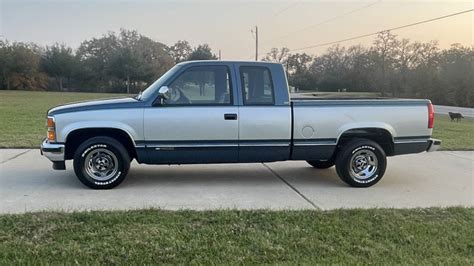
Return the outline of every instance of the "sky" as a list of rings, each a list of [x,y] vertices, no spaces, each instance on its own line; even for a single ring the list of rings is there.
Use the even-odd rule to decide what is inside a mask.
[[[178,40],[188,40],[193,46],[202,43],[208,43],[216,54],[220,49],[224,60],[248,60],[254,58],[255,50],[255,39],[251,29],[257,25],[259,33],[259,54],[263,55],[273,47],[287,47],[291,50],[327,42],[337,41],[458,12],[473,9],[474,1],[447,0],[441,1],[415,0],[335,0],[306,1],[234,0],[177,0],[173,1],[147,0],[128,1],[118,0],[81,0],[45,1],[0,0],[0,39],[12,41],[33,42],[43,45],[50,45],[56,43],[64,43],[75,48],[84,40],[100,36],[109,31],[118,31],[122,28],[133,30],[167,45],[172,45]],[[432,40],[437,40],[441,48],[448,48],[453,42],[469,46],[473,45],[474,23],[474,11],[464,14],[392,32],[400,38],[408,38],[414,41],[426,42]],[[339,43],[346,46],[360,44],[368,46],[374,41],[374,36]],[[325,51],[329,46],[322,46],[298,51],[313,54],[319,54]]]

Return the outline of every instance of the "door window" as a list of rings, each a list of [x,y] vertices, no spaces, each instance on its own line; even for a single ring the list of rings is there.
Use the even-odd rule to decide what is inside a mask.
[[[189,68],[170,84],[170,99],[165,101],[165,105],[230,105],[232,101],[230,75],[227,66],[199,66]]]
[[[240,67],[240,75],[242,87],[244,103],[246,105],[274,105],[274,90],[270,73],[269,69],[265,67]]]

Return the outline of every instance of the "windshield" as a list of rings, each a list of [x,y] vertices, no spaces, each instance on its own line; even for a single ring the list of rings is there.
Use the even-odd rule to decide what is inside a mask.
[[[153,83],[138,96],[137,97],[138,100],[147,100],[152,97],[156,96],[156,94],[161,86],[163,86],[163,83],[167,80],[175,73],[179,70],[181,66],[177,65],[176,65],[168,71],[157,80]]]

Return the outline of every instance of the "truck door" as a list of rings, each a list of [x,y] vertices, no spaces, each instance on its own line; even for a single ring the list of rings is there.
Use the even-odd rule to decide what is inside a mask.
[[[238,106],[234,105],[233,84],[231,78],[232,65],[205,65],[191,66],[185,69],[172,81],[168,85],[171,97],[162,103],[149,108],[145,108],[144,115],[144,128],[145,144],[149,162],[158,164],[189,163],[238,162]]]
[[[285,74],[281,65],[273,64],[268,64],[268,67],[257,65],[246,65],[242,64],[235,67],[239,77],[239,86],[241,89],[241,103],[239,107],[239,162],[264,162],[285,160],[289,159],[291,136],[291,108],[289,103],[289,99]],[[275,79],[271,79],[274,73]]]

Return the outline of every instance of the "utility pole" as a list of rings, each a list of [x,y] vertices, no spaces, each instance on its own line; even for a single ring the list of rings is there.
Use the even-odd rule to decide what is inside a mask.
[[[258,61],[258,28],[256,25],[255,27],[256,43],[255,57],[255,61]]]
[[[219,57],[218,57],[220,61],[221,59],[221,50],[219,48]]]
[[[256,44],[255,51],[255,61],[258,61],[258,26],[255,26],[255,30],[253,29],[251,30],[252,34],[255,33],[255,38],[256,42],[255,46]]]

